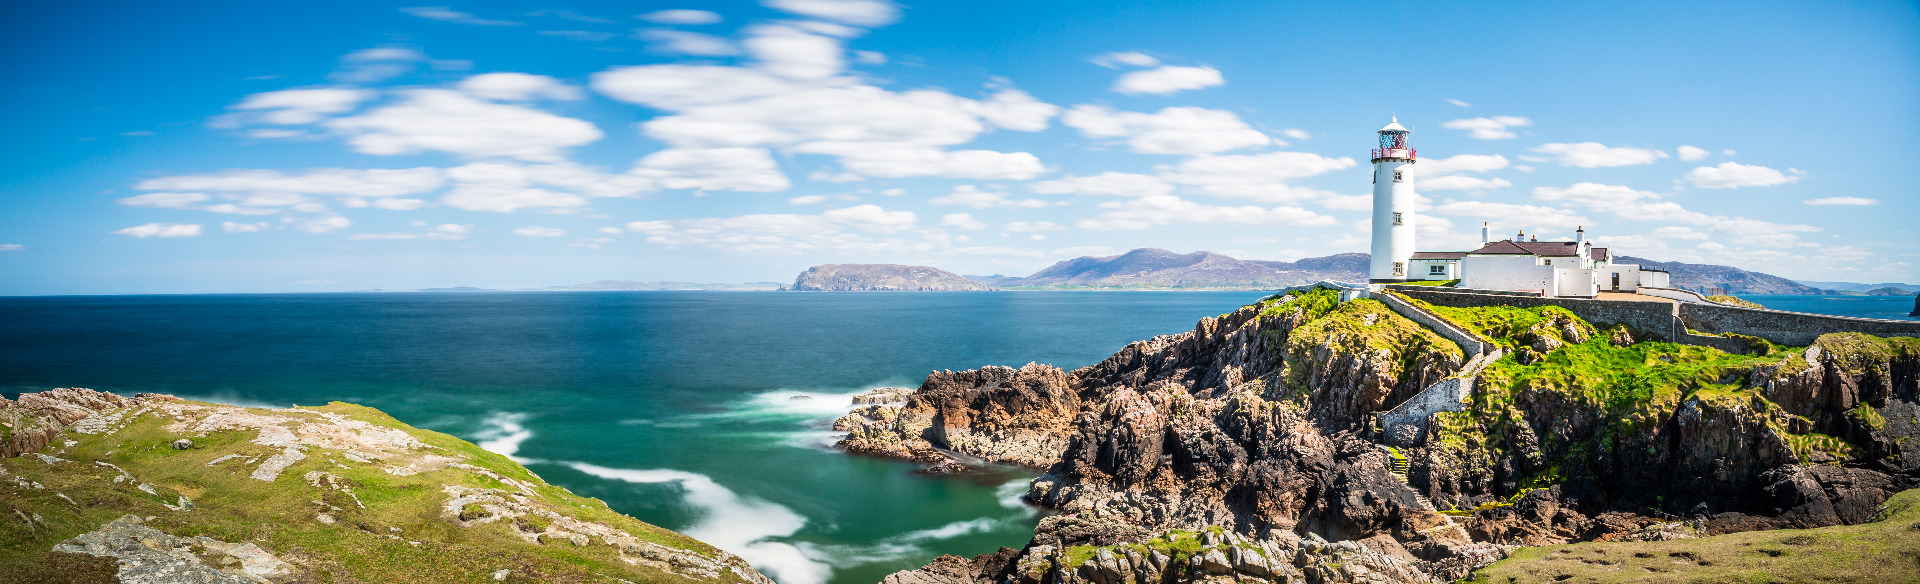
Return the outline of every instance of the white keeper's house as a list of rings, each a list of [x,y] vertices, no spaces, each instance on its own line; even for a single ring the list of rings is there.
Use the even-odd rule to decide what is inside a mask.
[[[1642,286],[1667,288],[1668,272],[1615,263],[1610,248],[1593,246],[1582,227],[1575,231],[1573,241],[1540,241],[1521,232],[1512,239],[1492,241],[1489,224],[1483,223],[1480,247],[1472,251],[1414,252],[1416,224],[1414,178],[1408,167],[1417,163],[1417,153],[1410,145],[1411,130],[1397,123],[1397,118],[1379,131],[1379,148],[1372,150],[1374,190],[1372,222],[1372,253],[1369,281],[1377,284],[1456,279],[1458,288],[1539,293],[1544,296],[1593,298],[1603,291],[1632,293]]]

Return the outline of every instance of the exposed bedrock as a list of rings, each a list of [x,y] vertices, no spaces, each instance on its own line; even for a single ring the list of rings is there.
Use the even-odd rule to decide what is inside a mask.
[[[1448,581],[1504,556],[1508,547],[1590,540],[1661,540],[1732,531],[1858,523],[1869,518],[1890,493],[1920,484],[1918,448],[1920,341],[1830,334],[1809,348],[1753,358],[1633,339],[1624,328],[1602,330],[1555,311],[1502,337],[1511,355],[1482,374],[1464,411],[1433,414],[1429,431],[1414,448],[1387,448],[1372,418],[1461,369],[1466,358],[1457,346],[1370,299],[1336,303],[1328,292],[1268,301],[1198,323],[1194,331],[1135,342],[1099,364],[1066,373],[1044,365],[936,373],[902,406],[868,406],[841,420],[848,450],[944,462],[942,450],[1045,469],[1026,498],[1064,514],[1045,521],[1027,547],[969,560],[950,558],[890,581],[1010,582],[1381,581]],[[1585,367],[1596,373],[1558,374]]]

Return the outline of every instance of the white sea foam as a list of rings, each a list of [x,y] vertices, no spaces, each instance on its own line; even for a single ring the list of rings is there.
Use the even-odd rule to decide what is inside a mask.
[[[476,444],[485,450],[503,455],[524,464],[530,461],[516,456],[521,444],[533,436],[532,431],[521,424],[529,417],[526,413],[508,412],[495,412],[484,421],[487,427],[476,435],[479,440]]]
[[[1030,515],[1037,514],[1038,510],[1024,500],[1024,495],[1030,490],[1032,479],[1020,478],[1003,484],[996,488],[996,495],[999,501],[1003,506],[1023,512]]]
[[[686,493],[686,502],[702,510],[704,516],[693,525],[679,531],[740,556],[756,568],[782,584],[823,584],[832,571],[827,563],[815,559],[799,547],[788,543],[771,541],[771,538],[791,536],[807,524],[806,518],[784,506],[759,499],[742,497],[705,475],[672,469],[637,470],[608,468],[581,462],[566,462],[565,465],[592,476],[635,483],[656,483],[677,482]]]
[[[841,568],[846,568],[870,564],[894,562],[931,554],[927,545],[941,540],[990,531],[1008,525],[1008,519],[980,518],[950,523],[939,527],[904,533],[879,543],[867,545],[844,545],[803,543],[799,546],[808,556]]]
[[[288,407],[291,403],[270,403],[243,397],[236,393],[228,391],[207,395],[178,395],[181,399],[251,408],[272,409],[278,409]]]

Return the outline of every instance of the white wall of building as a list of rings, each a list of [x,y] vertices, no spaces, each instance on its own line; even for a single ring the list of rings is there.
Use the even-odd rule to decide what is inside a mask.
[[[1578,297],[1591,298],[1597,295],[1597,271],[1591,269],[1553,266],[1556,287],[1548,295],[1564,297]]]
[[[1639,273],[1639,286],[1666,288],[1670,288],[1670,273],[1663,271],[1657,271],[1641,270]]]
[[[1412,272],[1411,257],[1415,250],[1415,229],[1416,225],[1414,177],[1411,166],[1413,161],[1398,159],[1384,159],[1374,164],[1374,185],[1371,259],[1369,277],[1373,280],[1393,280],[1422,279],[1426,277]],[[1395,274],[1394,263],[1400,264],[1400,272]],[[1400,172],[1401,180],[1394,180],[1395,172]],[[1399,221],[1394,221],[1397,213]]]
[[[1611,264],[1598,268],[1597,273],[1599,288],[1603,291],[1635,292],[1642,281],[1642,273],[1638,265],[1628,264]],[[1614,289],[1616,281],[1618,288]]]
[[[1525,255],[1470,256],[1461,259],[1460,269],[1463,275],[1462,281],[1458,286],[1462,288],[1517,291],[1538,291],[1555,296],[1558,289],[1554,266],[1540,264],[1535,256]]]

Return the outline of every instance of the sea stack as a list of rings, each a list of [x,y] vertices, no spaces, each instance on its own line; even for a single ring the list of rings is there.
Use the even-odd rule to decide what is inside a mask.
[[[1908,315],[1915,317],[1920,317],[1920,294],[1916,294],[1915,301],[1915,309]]]

